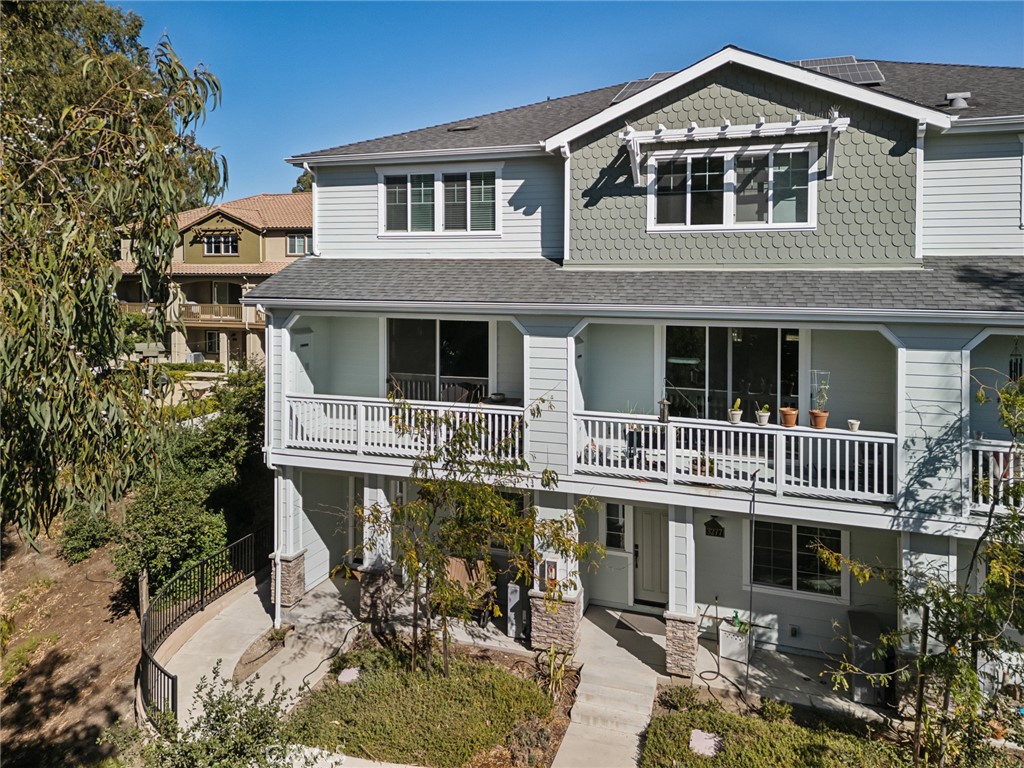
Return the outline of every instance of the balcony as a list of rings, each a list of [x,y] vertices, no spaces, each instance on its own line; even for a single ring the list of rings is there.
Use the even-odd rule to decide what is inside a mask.
[[[432,402],[413,402],[403,405],[381,398],[359,398],[331,395],[287,395],[285,399],[287,414],[285,446],[289,448],[402,458],[413,458],[435,449],[449,438],[443,425],[432,429],[416,429],[408,433],[396,427],[416,424],[419,418],[451,413],[459,420],[474,420],[482,426],[475,457],[487,456],[503,460],[520,458],[524,455],[523,434],[523,408],[485,404],[470,405]]]
[[[238,304],[198,303],[180,303],[178,307],[178,316],[181,321],[187,324],[245,324],[251,326],[264,324],[264,315],[252,307],[244,307]]]
[[[665,424],[650,416],[579,412],[574,417],[576,441],[573,469],[578,473],[674,484],[683,483],[749,490],[756,474],[756,488],[780,496],[815,497],[888,503],[895,502],[895,463],[896,435],[886,433],[753,425],[691,419],[672,418]]]
[[[970,442],[971,462],[971,507],[974,512],[987,513],[992,503],[996,486],[1000,486],[1000,505],[1019,505],[1023,499],[1020,484],[1024,482],[1024,459],[1019,451],[1014,452],[1012,443],[1008,441],[976,439]]]

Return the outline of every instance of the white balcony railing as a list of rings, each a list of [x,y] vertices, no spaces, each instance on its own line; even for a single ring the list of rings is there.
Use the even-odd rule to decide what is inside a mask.
[[[823,497],[886,502],[895,501],[895,434],[790,428],[686,419],[672,419],[666,424],[648,416],[584,413],[574,416],[576,440],[575,471],[580,473],[661,481],[667,483],[694,483],[748,489],[757,471],[756,488],[782,495]]]
[[[352,453],[411,458],[434,449],[449,437],[443,424],[431,428],[418,428],[406,433],[397,427],[404,423],[415,424],[418,417],[451,413],[459,420],[472,420],[481,426],[477,457],[486,453],[490,458],[511,459],[523,456],[523,409],[505,406],[410,402],[406,408],[382,398],[361,398],[321,395],[286,395],[287,417],[285,445],[289,447]]]
[[[1024,483],[1024,461],[1020,451],[1013,451],[1013,445],[1008,441],[986,440],[974,440],[970,442],[971,460],[971,496],[972,508],[976,511],[987,511],[991,505],[995,489],[999,486],[1002,504],[1020,504],[1022,495],[1020,483]]]

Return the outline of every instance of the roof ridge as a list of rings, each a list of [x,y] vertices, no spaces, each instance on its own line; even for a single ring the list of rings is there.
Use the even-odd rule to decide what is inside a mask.
[[[972,68],[1017,70],[1024,69],[1024,67],[1001,65],[968,64],[964,63],[933,62],[911,61],[884,59],[871,59],[876,62],[895,64],[908,64],[926,66]]]
[[[302,157],[351,146],[369,141],[377,141],[399,137],[419,132],[491,117],[514,111],[551,103],[615,88],[622,88],[632,80],[623,83],[594,88],[558,97],[545,99],[521,105],[509,107],[491,112],[461,118],[436,124],[385,135],[299,154],[295,157]]]

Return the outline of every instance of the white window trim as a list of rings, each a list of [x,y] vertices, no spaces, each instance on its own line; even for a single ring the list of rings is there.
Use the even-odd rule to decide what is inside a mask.
[[[752,590],[756,593],[767,594],[842,605],[851,605],[849,567],[842,565],[840,576],[841,595],[834,596],[803,591],[796,589],[796,531],[798,526],[807,527],[834,527],[826,525],[770,519],[761,519],[757,522],[769,522],[790,525],[793,544],[792,563],[794,586],[789,589],[755,584],[751,585],[751,551],[750,528],[748,520],[744,517],[743,526],[743,549],[742,586],[745,591]],[[850,553],[849,530],[834,528],[840,531],[841,541],[841,553],[844,558],[848,558]]]
[[[784,143],[748,145],[712,148],[690,148],[672,151],[668,150],[649,153],[647,164],[647,231],[652,233],[752,232],[765,231],[811,231],[817,228],[817,184],[821,175],[817,167],[819,159],[817,142]],[[735,190],[736,182],[735,159],[737,155],[762,155],[772,153],[786,154],[804,152],[809,154],[808,169],[808,223],[765,223],[759,222],[735,223]],[[699,157],[710,157],[721,156],[725,158],[724,201],[723,219],[726,223],[719,225],[688,226],[681,224],[659,224],[656,219],[657,211],[657,164],[661,162]],[[687,186],[687,206],[689,211],[690,198],[688,177]]]
[[[312,235],[309,233],[304,233],[300,234],[290,234],[286,235],[286,255],[291,256],[299,256],[310,255],[312,248]],[[303,248],[300,252],[292,251],[291,246],[292,238],[298,238],[302,237],[304,243]]]
[[[205,235],[203,238],[203,256],[235,256],[239,255],[239,236],[235,234],[229,234],[227,235]],[[228,253],[223,251],[223,243],[225,239],[233,239],[235,246],[234,252]],[[220,242],[222,246],[221,252],[211,252],[209,248],[211,241],[215,238]]]
[[[490,240],[501,238],[504,201],[502,191],[502,172],[504,163],[460,163],[443,165],[391,166],[380,166],[375,168],[377,175],[377,234],[379,239],[413,240],[463,239]],[[488,231],[453,231],[444,229],[444,197],[443,176],[447,174],[466,173],[492,171],[495,175],[495,229]],[[407,176],[431,173],[434,178],[434,230],[425,232],[397,231],[386,231],[386,191],[384,181],[385,176]],[[411,205],[411,196],[407,196],[407,206]],[[467,199],[470,193],[467,183]],[[411,221],[411,213],[407,221]]]
[[[599,509],[599,536],[600,544],[607,549],[608,552],[626,555],[629,550],[629,543],[627,540],[627,519],[632,513],[632,506],[619,502],[601,502]],[[608,531],[607,524],[608,515],[607,510],[609,504],[614,504],[620,508],[622,515],[622,547],[610,547],[607,542]]]

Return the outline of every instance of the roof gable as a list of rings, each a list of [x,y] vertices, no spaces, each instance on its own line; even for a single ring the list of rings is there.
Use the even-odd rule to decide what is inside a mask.
[[[721,67],[732,64],[748,67],[787,80],[896,113],[941,129],[947,129],[952,122],[950,116],[938,110],[922,106],[901,98],[771,58],[729,46],[669,77],[654,83],[638,93],[615,103],[605,109],[546,139],[543,145],[547,151],[552,151],[669,93]]]
[[[182,233],[220,212],[233,220],[257,231],[271,229],[312,229],[312,195],[308,193],[285,193],[281,194],[263,193],[231,201],[226,201],[214,206],[206,206],[181,212],[178,217],[179,228]]]

